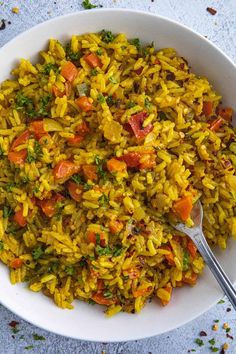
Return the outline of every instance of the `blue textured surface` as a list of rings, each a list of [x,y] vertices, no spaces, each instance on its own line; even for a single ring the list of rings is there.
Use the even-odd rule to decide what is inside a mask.
[[[209,340],[215,338],[216,342],[215,346],[220,348],[226,341],[230,346],[226,353],[236,353],[236,341],[226,337],[226,333],[222,326],[226,321],[231,328],[230,335],[236,335],[236,330],[235,326],[236,318],[234,310],[226,311],[231,307],[227,301],[223,304],[219,304],[197,319],[187,325],[163,335],[144,340],[115,344],[106,344],[90,343],[61,337],[39,329],[22,320],[0,305],[0,354],[42,353],[53,354],[99,354],[103,351],[107,354],[136,354],[140,353],[165,354],[177,354],[188,353],[188,350],[195,349],[197,353],[211,353]],[[236,0],[214,0],[108,0],[94,0],[93,4],[100,4],[106,7],[115,7],[132,8],[153,12],[171,18],[183,23],[204,35],[218,46],[236,62]],[[82,0],[14,0],[0,1],[0,19],[5,19],[12,22],[6,25],[6,29],[0,32],[0,47],[21,32],[39,23],[56,16],[82,10]],[[201,337],[205,344],[201,347],[194,343],[201,330],[206,331],[208,337]],[[18,321],[19,332],[14,334],[8,324],[13,320]],[[218,10],[215,16],[210,15],[206,10],[207,5]],[[32,338],[34,333],[44,336],[46,341],[36,341]],[[215,320],[219,320],[219,330],[215,332],[211,328]],[[19,14],[14,14],[10,11],[12,7],[19,7]],[[24,349],[32,344],[33,348]]]

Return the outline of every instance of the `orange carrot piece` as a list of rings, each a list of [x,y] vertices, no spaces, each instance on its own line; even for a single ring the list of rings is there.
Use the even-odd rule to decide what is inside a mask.
[[[223,124],[224,120],[224,119],[220,117],[220,118],[217,119],[212,122],[210,126],[210,130],[213,131],[218,131],[222,124]]]
[[[95,301],[97,304],[109,306],[115,303],[114,299],[111,299],[105,298],[103,294],[101,293],[97,293],[95,294],[91,297],[93,301]]]
[[[55,85],[52,86],[52,91],[55,97],[63,97],[65,93],[63,90],[63,92],[59,90],[57,86]]]
[[[167,291],[170,295],[171,297],[172,291],[172,287],[164,287],[166,288],[162,288]],[[167,301],[162,299],[160,299],[163,306],[166,306],[169,302],[171,300]]]
[[[69,145],[79,145],[84,139],[83,137],[79,135],[76,135],[72,138],[68,138],[67,141]]]
[[[79,171],[80,167],[74,163],[69,160],[61,160],[53,169],[54,178],[56,179],[56,180],[68,178]]]
[[[28,150],[24,149],[20,151],[11,151],[8,153],[8,157],[9,161],[14,162],[12,163],[20,165],[24,164],[25,161],[27,156],[27,151]]]
[[[193,258],[195,258],[197,253],[197,248],[193,242],[193,241],[189,239],[187,243],[187,248],[190,254]]]
[[[192,202],[192,197],[190,196],[186,196],[179,200],[174,203],[173,208],[174,211],[181,220],[185,221],[189,218],[191,211],[193,207]]]
[[[126,163],[122,161],[120,161],[114,158],[111,158],[111,159],[107,161],[107,169],[111,172],[121,172],[125,170],[126,170]]]
[[[84,58],[87,63],[92,67],[94,68],[98,67],[101,68],[102,66],[102,64],[99,58],[96,54],[92,53],[88,54],[87,54]]]
[[[61,73],[61,74],[64,78],[70,82],[73,82],[76,77],[78,73],[78,69],[76,67],[72,62],[68,61],[62,66]]]
[[[213,111],[213,103],[210,101],[205,101],[204,103],[203,101],[203,106],[202,113],[206,116],[208,117],[212,115]]]
[[[97,176],[97,167],[93,165],[83,165],[82,169],[84,174],[87,179],[92,181],[96,181],[98,177]]]
[[[13,219],[18,225],[22,227],[26,226],[27,222],[25,217],[23,215],[23,206],[21,206],[21,209],[16,212],[13,217]]]
[[[23,260],[19,258],[17,258],[13,259],[10,263],[10,267],[16,269],[21,268],[21,267],[23,264]]]
[[[229,107],[225,107],[227,108],[221,108],[219,111],[219,116],[223,118],[225,120],[229,122],[233,121],[232,120],[233,113],[233,109]]]
[[[76,105],[82,110],[82,111],[87,112],[93,109],[93,105],[92,104],[89,100],[88,97],[84,96],[82,96],[75,100]]]
[[[109,224],[109,229],[111,233],[115,234],[120,232],[123,228],[123,223],[121,221],[115,220],[111,220]]]

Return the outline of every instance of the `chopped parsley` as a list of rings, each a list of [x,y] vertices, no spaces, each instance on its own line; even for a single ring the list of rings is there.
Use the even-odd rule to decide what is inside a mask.
[[[4,205],[3,208],[3,218],[7,218],[12,216],[13,214],[14,216],[14,212],[13,209],[9,206]]]
[[[84,183],[83,178],[81,175],[77,174],[75,176],[74,174],[71,178],[71,180],[78,184],[83,184]]]
[[[36,114],[35,108],[34,107],[33,100],[30,98],[26,96],[21,92],[18,92],[16,98],[15,106],[16,110],[20,110],[25,111],[26,114],[30,117],[34,117]]]
[[[71,265],[67,266],[66,265],[65,272],[66,274],[72,276],[74,274],[75,270],[73,266]]]
[[[141,46],[139,38],[134,38],[136,39],[131,40],[131,44],[132,44],[136,47],[138,51],[140,50]]]
[[[39,105],[39,109],[37,113],[37,115],[42,116],[48,116],[48,105],[51,99],[52,99],[52,95],[50,94],[48,94],[40,98]]]
[[[103,166],[105,162],[105,160],[100,158],[100,157],[96,155],[95,158],[95,163],[97,166],[97,172],[100,178],[102,178],[104,181],[106,178],[106,173],[103,168]]]
[[[96,303],[94,300],[90,299],[89,298],[88,303],[91,305],[95,305]]]
[[[128,103],[127,101],[126,108],[128,109],[132,108],[136,106],[136,103],[133,101],[129,101]]]
[[[28,150],[26,161],[26,162],[31,163],[36,161],[36,159],[34,155],[31,151]]]
[[[167,120],[168,118],[165,113],[161,111],[162,112],[159,112],[158,116],[160,120]]]
[[[85,183],[83,187],[85,191],[87,191],[91,189],[92,189],[93,185],[89,184],[90,183]]]
[[[44,252],[41,246],[37,246],[39,247],[34,248],[32,252],[32,256],[34,260],[39,260],[37,259],[41,258],[44,253]]]
[[[45,340],[47,339],[43,336],[39,335],[35,333],[33,333],[33,339],[37,341],[41,340]]]
[[[210,343],[213,347],[215,344],[215,339],[213,338],[207,342],[209,342],[209,345]]]
[[[40,189],[39,191],[39,187],[35,186],[32,191],[34,191],[32,192],[36,194],[39,193]]]
[[[146,97],[144,102],[145,108],[148,108],[146,109],[150,110],[152,106],[152,104],[148,97]]]
[[[0,252],[4,250],[4,245],[2,241],[0,241]]]
[[[104,95],[100,93],[99,95],[98,93],[97,99],[99,103],[105,103],[106,100],[104,96],[102,96]]]
[[[112,254],[112,250],[109,246],[105,247],[100,247],[102,246],[97,245],[95,249],[98,255],[101,256],[106,255],[110,255]]]
[[[202,340],[199,338],[198,337],[195,341],[196,344],[198,344],[198,346],[203,346],[204,344],[203,340]]]
[[[66,53],[66,59],[74,63],[78,62],[79,61],[81,57],[81,53],[78,51],[79,52],[74,52],[71,47],[70,43],[68,43],[65,49]]]
[[[187,251],[185,250],[184,249],[183,258],[183,271],[186,271],[189,267],[189,255]]]
[[[90,72],[92,76],[96,76],[98,74],[98,70],[95,68],[93,68]]]
[[[13,182],[9,182],[7,183],[5,188],[7,192],[11,192],[9,191],[13,190],[11,189],[17,185]]]
[[[30,163],[34,162],[39,159],[42,155],[42,149],[40,143],[37,141],[35,141],[34,144],[34,152],[32,152],[28,150],[28,152],[26,160],[29,164]]]
[[[118,83],[117,79],[112,76],[110,76],[109,79],[110,82],[114,84]]]
[[[98,200],[100,205],[103,206],[107,205],[109,202],[109,198],[104,192]]]
[[[219,348],[217,347],[210,347],[211,351],[214,352],[218,352],[219,350]]]
[[[99,48],[96,52],[97,55],[100,56],[104,53],[103,52],[101,48]]]
[[[32,345],[30,345],[23,348],[26,350],[30,350],[34,348],[34,346]]]
[[[103,42],[108,43],[113,42],[115,38],[115,35],[110,31],[102,30],[101,33],[101,37]]]
[[[97,6],[99,5],[94,5],[90,3],[90,0],[84,0],[82,3],[83,8],[87,10],[89,9],[98,8],[96,7],[101,7],[101,5]]]
[[[100,234],[98,233],[97,232],[95,236],[96,238],[96,244],[99,245],[100,243]]]
[[[214,320],[215,323],[219,323],[219,320],[217,319],[218,320]]]
[[[43,68],[43,74],[47,75],[51,74],[50,73],[52,69],[56,74],[59,73],[59,68],[57,67],[58,66],[52,63],[48,63],[44,65]]]
[[[116,257],[120,256],[120,254],[121,254],[123,249],[122,246],[116,245],[115,247],[114,245],[113,252],[113,256]]]
[[[117,100],[112,97],[114,96],[110,95],[108,96],[107,97],[106,101],[109,107],[113,105],[117,104]]]
[[[3,150],[0,146],[0,156],[3,156],[4,154]]]
[[[216,304],[222,304],[226,302],[222,299],[223,300],[221,300]]]

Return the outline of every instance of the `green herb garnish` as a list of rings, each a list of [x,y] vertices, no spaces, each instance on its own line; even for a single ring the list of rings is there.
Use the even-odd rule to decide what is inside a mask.
[[[218,352],[219,350],[219,348],[215,347],[210,347],[211,351],[214,352]]]
[[[73,52],[72,48],[71,47],[70,43],[69,42],[66,46],[65,50],[66,52],[66,56],[67,60],[68,60],[74,63],[79,61],[80,57],[81,59],[81,54],[78,50],[78,52]]]
[[[0,156],[2,157],[4,154],[3,150],[0,146]]]
[[[39,105],[39,109],[37,113],[38,116],[48,116],[48,105],[51,99],[52,99],[52,95],[50,94],[48,94],[40,98]]]
[[[168,118],[165,113],[161,111],[161,112],[158,113],[158,116],[160,120],[167,120]]]
[[[145,107],[149,110],[151,109],[152,105],[152,104],[148,97],[146,97],[144,103]]]
[[[136,45],[137,50],[139,51],[141,47],[140,41],[139,38],[134,38],[136,39],[131,40],[131,45],[132,43],[135,47]]]
[[[104,180],[106,179],[106,175],[107,175],[103,168],[103,166],[105,162],[106,161],[100,158],[100,157],[96,155],[95,158],[95,163],[97,166],[97,172],[100,178],[102,178]]]
[[[7,192],[11,192],[9,191],[13,190],[11,189],[17,185],[13,182],[8,182],[5,188]]]
[[[213,338],[207,342],[209,342],[209,345],[210,343],[213,347],[215,344],[215,339]]]
[[[0,252],[4,250],[4,245],[2,241],[0,241]]]
[[[34,194],[40,193],[39,192],[40,190],[39,189],[36,185],[32,190]]]
[[[96,240],[96,244],[99,245],[100,245],[100,234],[98,233],[95,234]]]
[[[74,274],[75,270],[73,266],[71,265],[67,266],[66,265],[65,272],[66,274],[72,276]]]
[[[74,174],[71,178],[71,180],[78,184],[83,184],[84,183],[83,178],[81,175],[77,174],[75,176]]]
[[[112,254],[112,250],[109,246],[105,247],[100,247],[102,246],[97,245],[95,249],[98,255],[102,256],[103,255],[110,255]]]
[[[58,66],[52,63],[48,63],[44,65],[43,68],[43,74],[48,75],[49,75],[51,70],[53,70],[55,74],[59,73],[59,68],[57,67]]]
[[[101,37],[103,42],[108,43],[113,42],[114,38],[115,40],[115,35],[110,31],[102,30],[101,33]]]
[[[226,302],[222,299],[223,300],[221,300],[216,304],[222,304]]]
[[[102,49],[100,47],[96,52],[97,55],[101,56],[103,53]]]
[[[105,103],[106,100],[104,96],[102,96],[104,95],[100,93],[99,95],[98,93],[97,99],[99,103]]]
[[[183,271],[186,271],[189,267],[189,255],[187,251],[185,250],[184,249],[183,256]]]
[[[83,8],[86,9],[91,9],[96,8],[99,6],[91,4],[90,1],[91,0],[84,0],[82,3]],[[99,7],[101,7],[100,5]]]
[[[195,343],[199,345],[199,346],[203,346],[204,344],[203,340],[202,340],[199,338],[198,337],[195,341]]]
[[[87,191],[91,189],[92,189],[93,185],[89,184],[90,183],[85,183],[83,186],[84,190]]]
[[[134,101],[129,101],[128,103],[127,101],[126,108],[128,109],[132,108],[137,105],[136,104]]]
[[[40,340],[45,340],[47,339],[43,336],[39,335],[35,333],[33,333],[33,339],[37,341]]]
[[[36,157],[35,156],[32,152],[28,150],[26,161],[26,162],[31,163],[36,161]]]
[[[38,260],[44,253],[44,252],[41,246],[37,246],[39,247],[34,248],[32,252],[32,256],[34,260]]]
[[[116,257],[120,256],[120,254],[121,254],[123,249],[122,246],[116,245],[115,247],[114,245],[113,252],[113,256]]]
[[[14,216],[14,212],[13,209],[9,206],[3,206],[3,218],[8,218],[12,216],[13,214]]]
[[[94,300],[90,299],[89,298],[88,303],[91,305],[95,305],[96,303]]]
[[[107,205],[109,202],[109,198],[104,192],[98,200],[100,205],[103,206]]]
[[[26,350],[30,350],[34,348],[34,346],[32,345],[30,345],[23,348]]]
[[[93,68],[90,72],[91,76],[96,76],[98,74],[98,70],[95,68]]]

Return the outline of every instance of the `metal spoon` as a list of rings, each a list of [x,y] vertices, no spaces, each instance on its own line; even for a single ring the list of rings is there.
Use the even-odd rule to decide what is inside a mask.
[[[215,257],[208,244],[203,233],[202,229],[203,209],[199,200],[195,205],[191,213],[191,217],[194,223],[194,227],[187,227],[185,224],[181,223],[173,225],[174,228],[188,235],[192,240],[197,247],[202,256],[221,287],[223,291],[228,298],[235,310],[236,310],[236,291],[233,286],[233,285]]]

